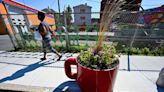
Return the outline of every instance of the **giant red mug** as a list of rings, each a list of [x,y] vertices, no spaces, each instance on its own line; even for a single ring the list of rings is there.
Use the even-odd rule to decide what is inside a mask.
[[[72,79],[76,79],[76,80],[82,91],[83,92],[113,92],[113,88],[117,72],[119,64],[113,68],[111,69],[102,70],[96,69],[91,69],[87,67],[83,66],[80,64],[79,64],[77,59],[72,57],[73,58],[68,58],[66,61],[64,67],[65,65],[65,72],[68,77]],[[77,73],[72,73],[71,69],[71,65],[76,65],[77,67]]]

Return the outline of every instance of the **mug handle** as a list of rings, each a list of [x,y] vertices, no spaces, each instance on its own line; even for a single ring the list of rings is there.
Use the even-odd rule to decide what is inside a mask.
[[[65,72],[67,76],[68,77],[72,79],[76,79],[77,77],[77,73],[72,73],[71,69],[71,65],[76,65],[77,67],[76,58],[72,57],[70,58],[68,58],[65,62],[64,66],[65,70]]]

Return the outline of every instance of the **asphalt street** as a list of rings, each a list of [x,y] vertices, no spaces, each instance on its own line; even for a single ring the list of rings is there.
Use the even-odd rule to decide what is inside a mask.
[[[10,50],[14,47],[13,46],[10,39],[8,35],[0,35],[0,50]]]

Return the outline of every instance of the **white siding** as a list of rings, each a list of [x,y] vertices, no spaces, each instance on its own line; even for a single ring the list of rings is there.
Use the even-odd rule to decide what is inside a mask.
[[[86,25],[90,25],[91,23],[91,7],[86,5],[78,5],[80,6],[76,6],[72,9],[74,9],[74,14],[75,12],[74,17],[74,24],[77,25],[82,25],[84,22]],[[80,9],[84,9],[86,11],[84,13],[80,13]],[[85,19],[81,19],[81,17],[85,17]]]
[[[28,32],[26,20],[25,22],[25,16],[27,15],[10,15],[11,21],[12,24],[16,32],[17,33],[21,31],[24,33],[24,32]],[[24,14],[23,10],[19,8],[8,5],[7,4],[8,13],[11,14]],[[18,24],[20,27],[19,29],[17,26]]]

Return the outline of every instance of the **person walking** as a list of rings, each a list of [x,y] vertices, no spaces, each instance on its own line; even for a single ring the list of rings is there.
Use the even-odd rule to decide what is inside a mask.
[[[163,67],[160,72],[159,75],[158,80],[157,78],[156,84],[158,92],[164,92],[164,67]]]
[[[58,52],[56,52],[58,51],[54,49],[51,45],[51,38],[56,37],[55,33],[53,32],[55,31],[52,31],[49,25],[44,21],[45,17],[45,13],[40,11],[39,11],[37,16],[40,21],[40,23],[38,27],[38,30],[42,38],[42,45],[44,54],[43,58],[40,59],[42,60],[46,60],[46,53],[47,53],[46,49],[48,49],[52,52],[56,54],[58,57],[57,61],[59,61],[61,59],[62,55]]]

